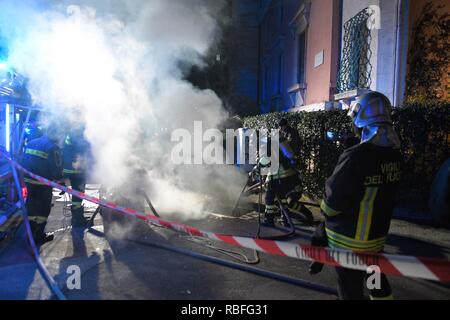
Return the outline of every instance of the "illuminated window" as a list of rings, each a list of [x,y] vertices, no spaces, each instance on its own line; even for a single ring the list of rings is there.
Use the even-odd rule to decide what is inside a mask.
[[[306,44],[306,33],[305,31],[299,34],[298,35],[298,62],[297,75],[297,79],[298,83],[302,84],[305,83],[305,72]]]

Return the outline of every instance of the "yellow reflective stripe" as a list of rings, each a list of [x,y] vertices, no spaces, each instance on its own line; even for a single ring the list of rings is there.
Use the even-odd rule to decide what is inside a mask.
[[[320,207],[323,212],[328,216],[330,217],[335,216],[341,213],[340,211],[335,210],[326,204],[327,203],[323,200]]]
[[[346,243],[352,246],[368,246],[372,245],[372,246],[380,244],[384,244],[386,237],[382,237],[377,239],[362,241],[348,237],[344,235],[337,233],[327,228],[326,229],[327,237],[333,239],[342,243]]]
[[[280,168],[277,175],[274,175],[279,179],[289,177],[294,175],[298,173],[293,169],[292,168],[285,170]]]
[[[44,159],[48,159],[48,154],[42,151],[34,149],[31,149],[27,148],[25,152],[27,154],[33,155]]]
[[[394,298],[392,294],[391,295],[384,297],[376,297],[370,296],[370,300],[394,300]]]
[[[82,172],[79,170],[63,169],[63,173],[72,174],[77,174]]]
[[[0,225],[0,232],[6,232],[12,228],[13,228],[17,227],[21,222],[22,224],[22,216],[20,212],[18,212],[9,217],[9,218]]]
[[[286,178],[297,174],[297,172],[293,169],[292,168],[284,169],[282,165],[281,164],[277,172],[273,173],[274,172],[270,172],[267,176],[266,181],[270,181],[272,180]]]
[[[353,251],[362,252],[378,252],[382,250],[384,246],[384,244],[370,245],[358,247],[341,243],[330,238],[328,238],[328,245],[329,247],[334,249],[335,248],[345,249]]]
[[[374,202],[377,195],[378,189],[377,187],[368,187],[365,191],[364,197],[360,204],[359,214],[355,238],[362,241],[367,241],[369,238],[370,230],[372,222]]]
[[[379,248],[383,248],[385,243],[383,240],[383,242],[373,243],[363,243],[356,245],[355,244],[336,239],[335,238],[327,237],[327,240],[336,244],[339,245],[345,246],[353,249],[364,249]]]
[[[46,184],[38,181],[33,180],[28,178],[24,178],[24,180],[25,182],[30,184],[39,185],[46,186]]]
[[[301,203],[297,202],[295,204],[291,205],[290,209],[297,210],[301,207]]]

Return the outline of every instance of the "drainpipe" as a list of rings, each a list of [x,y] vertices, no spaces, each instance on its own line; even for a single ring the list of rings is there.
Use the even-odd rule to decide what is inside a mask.
[[[257,104],[258,114],[262,113],[261,112],[261,99],[262,87],[261,89],[262,84],[262,80],[261,61],[261,38],[262,34],[261,29],[261,19],[259,19],[259,14],[257,18],[258,20],[258,27],[257,25],[258,31],[258,40],[257,67]]]
[[[404,74],[406,66],[406,54],[404,57],[402,54],[403,50],[407,50],[407,34],[405,39],[403,39],[403,33],[409,28],[402,29],[403,24],[404,14],[408,14],[407,10],[408,6],[408,0],[398,0],[397,5],[396,44],[395,53],[394,83],[393,102],[396,107],[400,105],[402,101],[404,93],[404,83],[405,79]]]

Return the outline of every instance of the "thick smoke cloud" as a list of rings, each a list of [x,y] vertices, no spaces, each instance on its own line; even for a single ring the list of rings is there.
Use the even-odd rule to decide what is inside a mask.
[[[51,120],[63,129],[85,126],[85,136],[91,144],[96,163],[91,180],[113,187],[119,187],[132,178],[134,169],[143,167],[150,173],[148,181],[156,205],[164,211],[184,212],[190,217],[201,215],[204,209],[206,191],[213,191],[213,196],[236,198],[242,180],[232,168],[216,167],[182,167],[173,165],[170,156],[173,145],[170,140],[170,133],[179,127],[192,130],[194,121],[202,121],[204,129],[216,127],[228,116],[215,92],[195,88],[183,79],[183,71],[180,66],[202,65],[202,58],[220,34],[216,23],[224,1],[192,0],[143,0],[75,1],[0,1],[0,32],[9,44],[9,63],[29,79],[29,89],[35,103],[43,106],[53,115]]]

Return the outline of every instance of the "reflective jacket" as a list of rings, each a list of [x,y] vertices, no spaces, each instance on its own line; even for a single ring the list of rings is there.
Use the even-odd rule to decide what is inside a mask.
[[[294,161],[295,163],[295,153],[289,142],[285,137],[281,137],[279,144],[279,155],[277,159],[278,161],[278,169],[273,171],[273,167],[271,167],[270,171],[267,177],[267,181],[274,180],[282,179],[296,175],[299,175],[295,168]],[[274,166],[275,165],[272,161],[272,166]]]
[[[326,182],[325,196],[321,206],[322,211],[326,216],[326,230],[329,247],[334,248],[340,248],[368,252],[378,252],[383,249],[389,229],[395,203],[395,199],[401,175],[401,156],[399,150],[389,147],[382,147],[369,143],[363,143],[348,149],[342,154],[332,175]]]
[[[50,180],[58,180],[62,178],[62,167],[60,149],[54,142],[44,135],[42,137],[29,141],[24,151],[21,162],[24,167],[33,173],[34,173]],[[31,181],[30,179],[26,179],[27,183]]]

